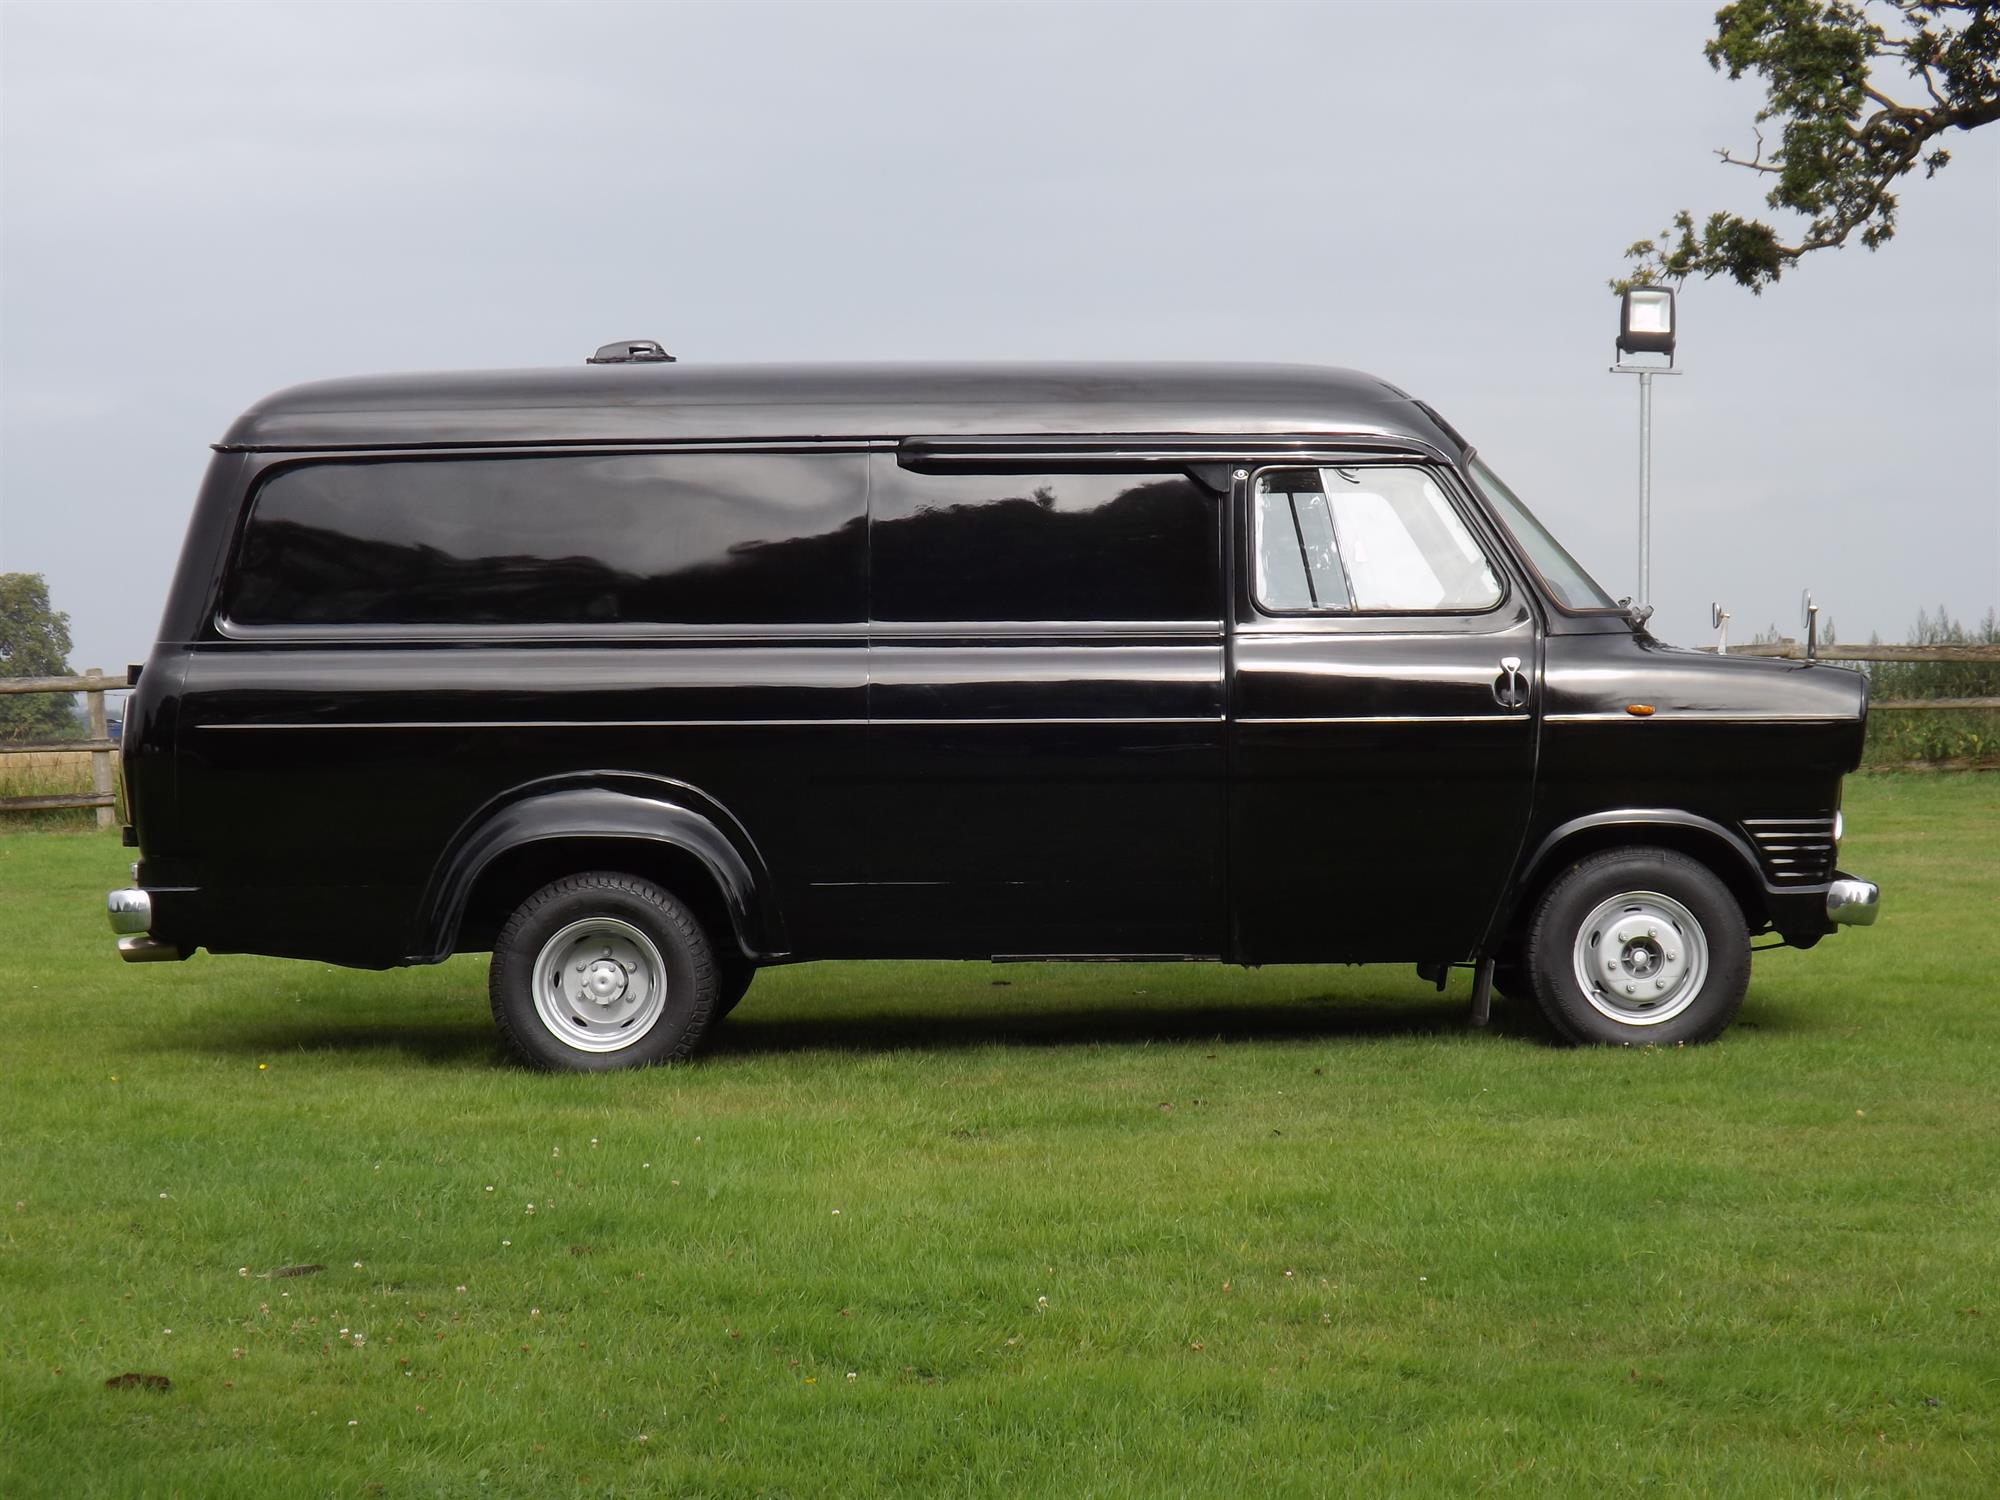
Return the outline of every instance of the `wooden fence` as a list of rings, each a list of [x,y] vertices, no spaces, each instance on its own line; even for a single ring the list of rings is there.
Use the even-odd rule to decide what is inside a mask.
[[[92,790],[85,793],[0,797],[0,813],[68,809],[95,809],[98,828],[110,828],[116,823],[115,757],[119,741],[109,738],[104,693],[125,688],[124,679],[107,677],[96,667],[78,676],[0,679],[0,694],[87,694],[88,736],[82,739],[21,743],[0,741],[0,755],[90,753]],[[1830,662],[2000,664],[2000,645],[1911,645],[1826,646],[1816,649],[1815,659]],[[2000,697],[1874,700],[1870,709],[1894,711],[2000,709]],[[1730,647],[1728,655],[1804,660],[1806,648],[1795,640]]]
[[[1816,648],[1813,659],[1837,663],[1897,663],[2000,664],[2000,644],[1965,644],[1961,645],[1829,645]],[[1872,710],[1953,710],[2000,709],[2000,696],[1915,699],[1872,699],[1869,706]],[[1805,646],[1796,640],[1787,639],[1776,642],[1729,647],[1727,655],[1805,660]]]
[[[114,758],[120,743],[109,736],[104,694],[108,690],[122,690],[128,685],[122,677],[107,677],[99,668],[91,668],[79,676],[24,678],[0,678],[0,694],[46,693],[87,695],[88,736],[81,739],[29,742],[0,741],[0,755],[90,753],[92,790],[84,793],[0,797],[0,813],[85,808],[95,809],[97,827],[109,829],[117,822]]]

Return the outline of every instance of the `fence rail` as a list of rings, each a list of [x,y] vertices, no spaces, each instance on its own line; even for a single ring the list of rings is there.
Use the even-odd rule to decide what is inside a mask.
[[[1971,644],[1909,645],[1888,644],[1817,646],[1813,659],[1832,662],[1990,664],[2000,664],[2000,644]],[[1727,649],[1727,655],[1791,659],[1806,659],[1804,644],[1791,638],[1778,641],[1732,646]]]
[[[2000,665],[2000,644],[1969,644],[1905,645],[1829,645],[1814,648],[1813,659],[1827,662],[1985,664]],[[1926,699],[1880,699],[1870,702],[1871,711],[2000,710],[2000,697],[1976,696]],[[1807,659],[1804,644],[1792,639],[1730,647],[1727,655],[1783,659]]]
[[[90,753],[92,790],[86,793],[15,796],[0,798],[0,813],[74,809],[95,809],[97,827],[108,830],[116,823],[117,798],[113,757],[119,742],[109,737],[104,692],[127,686],[123,678],[108,677],[98,668],[89,668],[82,675],[14,678],[0,678],[0,694],[85,694],[89,737],[70,741],[11,743],[0,741],[0,754]]]

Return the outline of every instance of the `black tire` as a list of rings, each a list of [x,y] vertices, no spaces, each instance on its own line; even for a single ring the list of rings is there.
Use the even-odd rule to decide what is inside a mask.
[[[550,1070],[605,1071],[687,1059],[693,1053],[717,1012],[718,969],[711,943],[689,910],[671,894],[636,876],[600,871],[569,876],[542,888],[520,905],[496,938],[489,976],[489,996],[495,1020],[504,1038],[527,1063]],[[548,949],[552,979],[564,986],[596,982],[620,986],[617,1000],[596,1005],[551,982],[538,1005],[535,973]],[[603,943],[603,960],[591,959],[587,949]],[[569,959],[589,959],[588,980],[584,966]]]
[[[751,986],[757,972],[757,966],[736,953],[718,957],[718,989],[714,1020],[719,1021],[731,1014]]]
[[[1522,957],[1536,999],[1556,1033],[1567,1042],[1618,1045],[1677,1045],[1711,1041],[1733,1021],[1747,990],[1750,968],[1749,926],[1734,896],[1712,870],[1686,855],[1660,848],[1638,847],[1604,851],[1578,861],[1552,884],[1539,904],[1526,936]],[[1593,976],[1591,992],[1586,993],[1580,970]]]

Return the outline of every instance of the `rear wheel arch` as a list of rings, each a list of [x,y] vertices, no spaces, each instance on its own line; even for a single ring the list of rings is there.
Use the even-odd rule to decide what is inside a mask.
[[[741,826],[699,795],[668,800],[660,791],[669,782],[635,787],[599,784],[543,789],[488,810],[471,820],[438,866],[424,898],[416,959],[437,961],[454,952],[486,950],[518,904],[551,881],[588,870],[617,870],[653,882],[682,901],[718,943],[740,950],[746,959],[775,958],[786,951],[784,926],[769,873]]]

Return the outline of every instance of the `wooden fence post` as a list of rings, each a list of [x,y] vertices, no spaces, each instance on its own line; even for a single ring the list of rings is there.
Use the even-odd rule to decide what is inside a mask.
[[[91,685],[86,686],[89,737],[94,741],[102,742],[108,739],[108,725],[104,693],[104,675],[100,668],[91,667],[83,674]],[[92,784],[95,795],[106,796],[112,794],[112,771],[110,751],[101,748],[92,750]],[[99,805],[96,810],[96,827],[109,830],[115,823],[115,808],[110,805]]]

